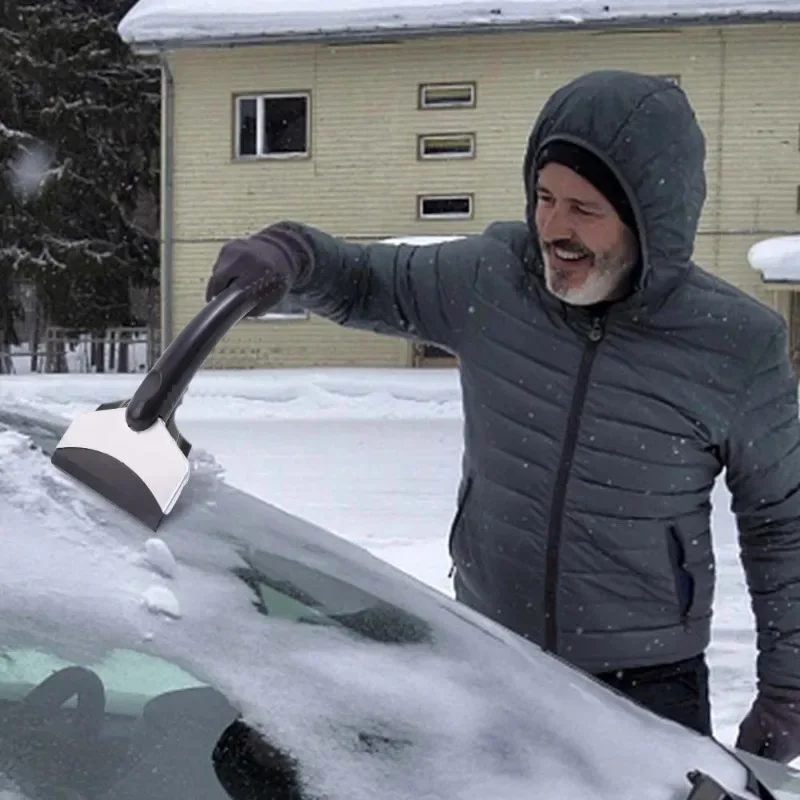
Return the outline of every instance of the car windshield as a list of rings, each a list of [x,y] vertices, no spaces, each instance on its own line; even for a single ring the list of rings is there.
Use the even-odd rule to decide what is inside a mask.
[[[44,641],[40,647],[4,647],[0,655],[0,798],[32,800],[226,800],[305,800],[297,765],[289,754],[270,742],[242,720],[240,712],[216,689],[173,662],[135,649],[114,648],[97,663],[76,663],[53,654]],[[289,561],[250,554],[245,560],[248,565],[233,571],[252,591],[252,606],[262,615],[303,625],[334,626],[362,640],[398,645],[423,642],[431,634],[423,621],[346,584]],[[365,754],[376,746],[376,737],[362,731],[358,737]],[[313,597],[303,586],[311,581],[314,586]]]
[[[641,710],[526,642],[329,534],[226,486],[199,460],[183,508],[159,540],[145,540],[138,528],[104,504],[77,497],[70,482],[60,480],[24,434],[0,431],[0,584],[0,800],[382,800],[557,797],[561,800],[679,800],[689,794],[688,771],[697,768],[745,797],[742,768],[719,747]]]
[[[247,723],[222,692],[171,661],[135,649],[114,648],[96,663],[79,663],[56,656],[44,644],[40,647],[5,647],[0,657],[0,800],[238,800],[323,800],[303,786],[302,767],[291,753]],[[252,591],[252,606],[262,615],[300,625],[337,627],[360,639],[394,646],[430,642],[431,631],[423,621],[364,592],[298,564],[251,555],[235,573]],[[366,756],[400,753],[413,743],[405,738],[364,729],[355,732],[352,747]],[[738,800],[710,777],[697,773],[694,789],[687,786],[687,799]],[[315,580],[313,597],[302,585]],[[286,579],[294,571],[297,582]],[[570,749],[568,741],[558,745]],[[511,754],[498,752],[500,759]]]

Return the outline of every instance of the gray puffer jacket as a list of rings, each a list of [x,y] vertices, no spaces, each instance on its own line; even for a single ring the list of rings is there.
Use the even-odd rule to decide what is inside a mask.
[[[643,265],[634,293],[602,315],[561,303],[544,289],[538,246],[524,223],[495,223],[482,235],[424,247],[350,244],[307,226],[298,226],[315,255],[292,292],[309,310],[344,325],[436,343],[459,356],[465,418],[463,477],[450,543],[460,600],[589,672],[668,663],[698,654],[708,645],[715,575],[710,528],[710,493],[717,476],[725,469],[739,525],[743,558],[757,622],[760,678],[768,683],[800,687],[800,435],[796,387],[789,364],[785,326],[778,314],[691,262],[695,234],[705,197],[705,140],[682,89],[659,79],[619,71],[585,75],[556,93],[544,107],[531,135],[523,173],[529,191],[535,152],[551,138],[569,139],[593,150],[615,170],[628,191],[637,218]]]

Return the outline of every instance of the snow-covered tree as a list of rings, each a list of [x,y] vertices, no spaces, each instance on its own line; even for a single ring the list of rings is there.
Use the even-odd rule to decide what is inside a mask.
[[[10,288],[26,283],[35,286],[40,306],[49,322],[82,331],[102,331],[107,327],[145,321],[131,319],[130,288],[156,285],[158,261],[158,213],[160,84],[158,65],[134,56],[115,30],[134,0],[51,0],[25,3],[14,0],[3,4],[0,17],[0,193],[4,213],[0,226],[0,338],[20,309]]]

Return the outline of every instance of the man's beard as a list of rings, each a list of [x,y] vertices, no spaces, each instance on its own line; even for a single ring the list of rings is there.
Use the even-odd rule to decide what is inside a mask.
[[[546,285],[549,292],[569,305],[580,306],[587,306],[606,301],[618,299],[632,268],[632,256],[624,250],[620,253],[593,253],[572,243],[558,242],[559,248],[569,252],[588,252],[586,263],[582,263],[572,270],[560,263],[555,265],[549,254],[552,245],[541,243]],[[585,271],[585,278],[580,285],[573,285],[577,269]]]

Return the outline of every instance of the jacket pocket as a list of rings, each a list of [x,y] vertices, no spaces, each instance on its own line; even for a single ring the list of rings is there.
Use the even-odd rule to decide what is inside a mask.
[[[448,549],[451,559],[453,558],[453,546],[458,527],[462,519],[473,487],[474,479],[473,474],[469,474],[466,478],[461,491],[456,511],[450,528],[448,540]]]
[[[693,604],[695,590],[694,579],[687,566],[685,548],[676,524],[669,524],[667,531],[667,545],[669,554],[671,571],[673,575],[675,595],[682,621],[687,620]]]

